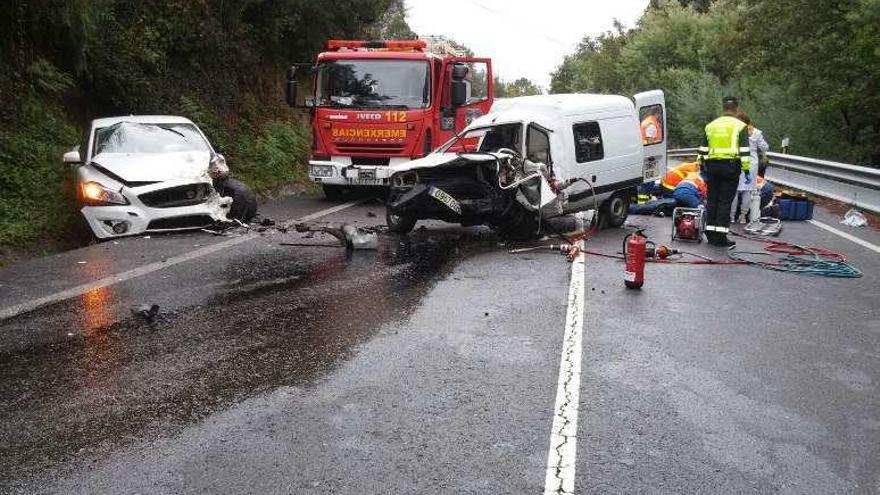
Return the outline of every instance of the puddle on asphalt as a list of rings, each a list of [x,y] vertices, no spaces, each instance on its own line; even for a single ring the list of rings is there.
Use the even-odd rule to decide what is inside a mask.
[[[111,313],[98,303],[110,294],[87,294],[67,311],[78,311],[80,317],[100,324],[78,340],[0,355],[0,437],[0,486],[79,457],[98,457],[125,443],[167,435],[230,404],[282,386],[307,386],[353,356],[358,345],[375,336],[383,326],[409,317],[432,286],[467,255],[497,249],[497,239],[482,230],[418,231],[407,237],[381,236],[379,250],[348,253],[341,249],[317,262],[300,261],[295,257],[263,252],[236,259],[224,267],[219,290],[203,304],[159,314],[152,326],[135,315],[101,327]]]

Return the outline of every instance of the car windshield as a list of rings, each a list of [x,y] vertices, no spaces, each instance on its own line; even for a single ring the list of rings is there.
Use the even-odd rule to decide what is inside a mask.
[[[438,149],[438,153],[467,151],[492,152],[505,148],[520,152],[522,148],[522,123],[513,123],[473,129],[453,138]]]
[[[339,60],[321,64],[317,70],[316,106],[371,108],[426,108],[430,100],[430,67],[426,61],[412,60]]]
[[[97,129],[95,134],[94,155],[105,153],[151,154],[156,153],[195,151],[211,151],[208,144],[193,124],[147,124],[128,122],[122,122],[111,126]]]

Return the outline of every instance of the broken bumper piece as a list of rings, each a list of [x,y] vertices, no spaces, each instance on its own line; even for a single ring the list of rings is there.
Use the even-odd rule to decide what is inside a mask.
[[[419,219],[436,219],[465,225],[482,223],[484,219],[490,217],[493,213],[493,203],[487,198],[461,198],[441,187],[419,183],[407,191],[395,193],[388,205],[392,214],[403,216],[409,216]]]

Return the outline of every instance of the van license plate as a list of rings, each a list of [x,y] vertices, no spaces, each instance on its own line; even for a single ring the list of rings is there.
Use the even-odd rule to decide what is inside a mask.
[[[442,190],[433,186],[430,186],[428,192],[429,195],[442,203],[450,209],[459,215],[461,215],[461,207],[459,202],[449,194]]]

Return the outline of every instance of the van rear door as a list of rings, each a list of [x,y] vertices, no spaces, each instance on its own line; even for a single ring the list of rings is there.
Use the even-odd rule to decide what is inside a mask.
[[[665,96],[662,90],[653,90],[634,95],[635,106],[638,111],[639,124],[644,156],[643,177],[645,182],[657,180],[666,172],[667,162],[667,132],[665,102]]]

